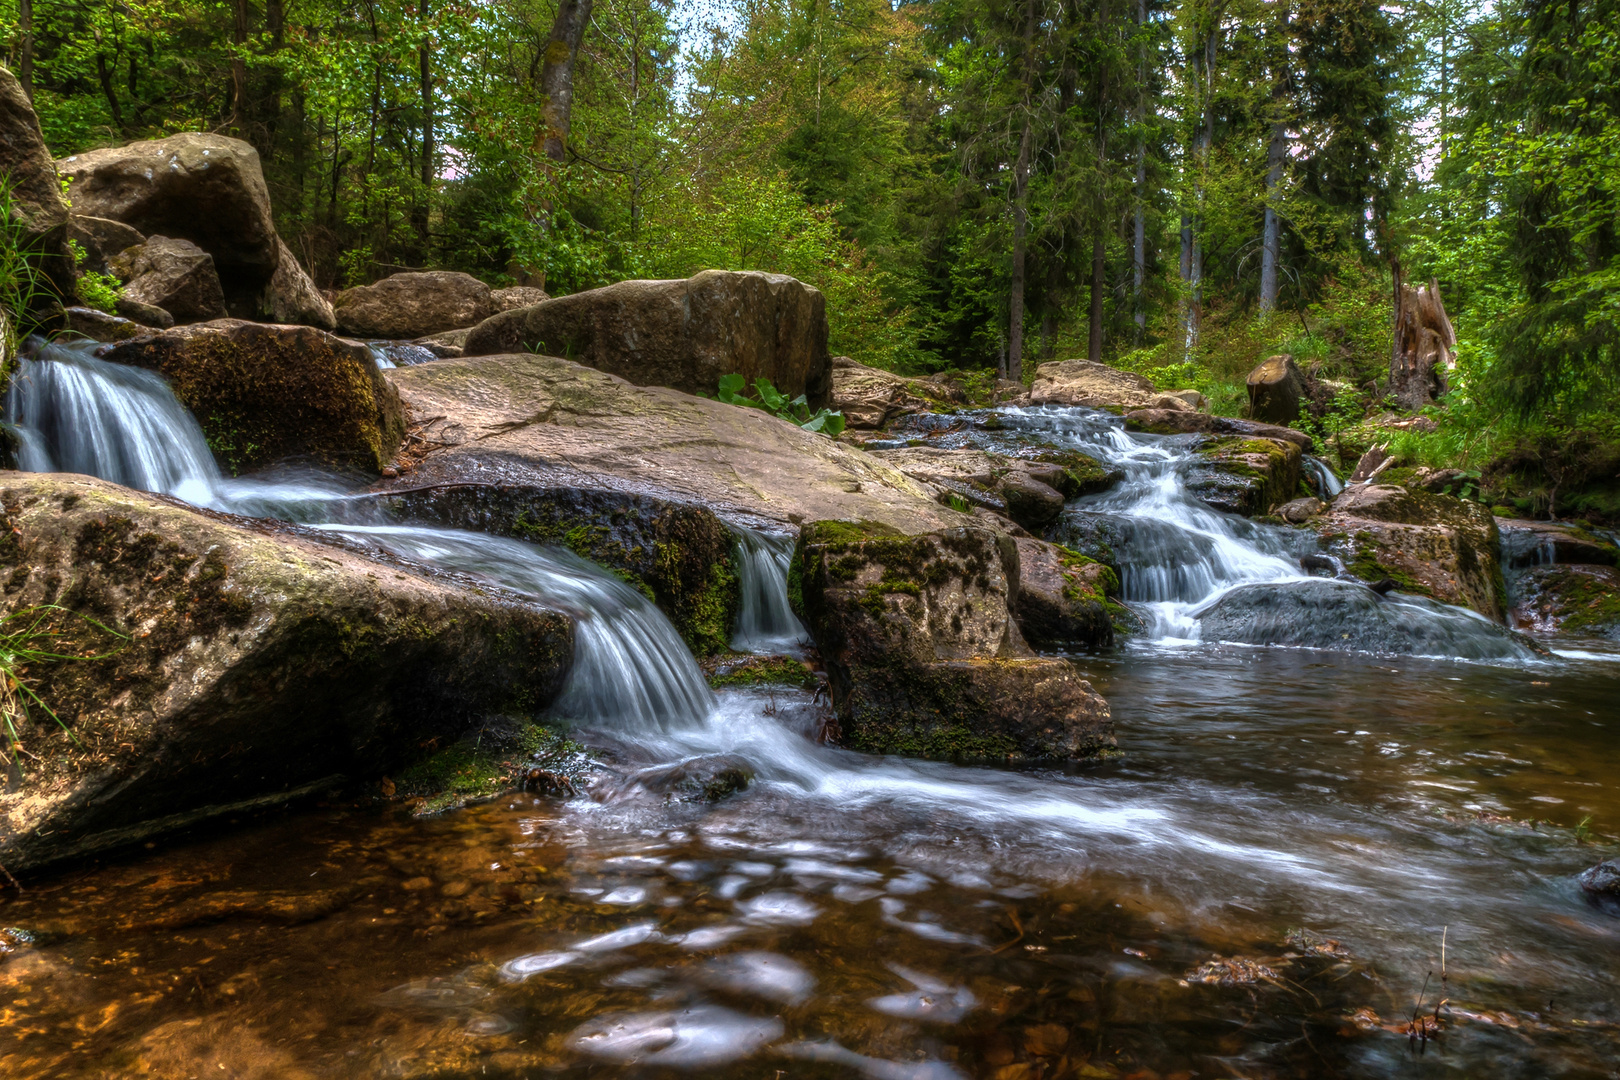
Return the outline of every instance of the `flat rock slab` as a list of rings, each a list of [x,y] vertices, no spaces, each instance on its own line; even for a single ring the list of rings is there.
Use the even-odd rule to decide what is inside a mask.
[[[775,530],[825,518],[866,519],[914,534],[965,522],[967,517],[937,504],[928,490],[872,456],[753,409],[733,406],[659,387],[643,387],[568,360],[522,353],[449,359],[385,372],[415,419],[414,437],[432,449],[413,470],[390,483],[395,490],[441,484],[485,484],[608,489],[703,505],[734,523]]]
[[[1146,377],[1085,360],[1068,360],[1041,364],[1037,368],[1029,399],[1032,405],[1079,406],[1120,412],[1143,409],[1157,409],[1166,411],[1189,410],[1193,407],[1182,398],[1160,392]]]
[[[266,534],[239,520],[75,475],[0,473],[5,539],[0,544],[6,614],[54,603],[126,636],[123,641],[60,611],[47,612],[43,625],[69,632],[74,654],[101,658],[31,666],[28,682],[72,729],[71,735],[38,712],[20,734],[28,752],[0,800],[0,863],[16,869],[122,844],[228,810],[277,800],[332,774],[373,777],[493,714],[525,713],[543,708],[557,695],[573,659],[573,621],[564,613],[488,586],[478,589],[284,533]]]

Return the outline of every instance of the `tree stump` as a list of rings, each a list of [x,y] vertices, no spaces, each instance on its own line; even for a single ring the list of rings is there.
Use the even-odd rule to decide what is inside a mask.
[[[1416,412],[1447,391],[1447,374],[1455,360],[1456,335],[1444,308],[1436,281],[1432,278],[1428,285],[1415,289],[1405,283],[1397,263],[1394,274],[1394,327],[1390,374],[1390,391],[1402,408]]]
[[[1291,356],[1285,353],[1270,357],[1251,371],[1246,380],[1249,403],[1249,418],[1262,422],[1291,426],[1298,422],[1301,403],[1306,391],[1305,377]]]

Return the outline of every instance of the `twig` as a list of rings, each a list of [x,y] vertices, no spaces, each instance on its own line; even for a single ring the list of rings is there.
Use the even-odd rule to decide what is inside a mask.
[[[19,882],[3,864],[0,864],[0,874],[4,874],[5,877],[20,894],[25,891]]]

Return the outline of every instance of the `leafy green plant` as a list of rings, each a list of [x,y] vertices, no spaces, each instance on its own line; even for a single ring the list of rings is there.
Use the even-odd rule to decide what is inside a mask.
[[[107,314],[115,314],[117,301],[122,297],[122,284],[115,275],[89,271],[79,275],[76,286],[79,299],[88,306]],[[69,247],[77,264],[83,264],[89,255],[77,241],[69,240]]]
[[[22,743],[21,730],[34,719],[34,709],[41,711],[73,738],[71,730],[30,684],[28,673],[31,666],[78,660],[98,660],[113,654],[64,651],[73,649],[72,624],[76,622],[91,627],[120,641],[127,641],[128,637],[89,617],[54,604],[42,604],[18,610],[0,618],[0,724],[5,740],[5,750],[0,756],[14,784],[21,777],[21,756],[28,754]],[[66,616],[67,627],[57,617]]]
[[[749,398],[741,393],[747,383],[743,375],[733,373],[720,378],[716,399],[728,404],[759,409],[796,424],[806,430],[835,437],[845,429],[845,420],[841,413],[822,408],[811,414],[809,410],[806,396],[801,394],[790,400],[768,380],[761,378],[756,380],[754,386],[757,398]]]
[[[10,177],[0,177],[0,369],[4,366],[15,353],[21,335],[20,322],[46,291],[45,280],[30,249],[26,227],[20,215],[14,213],[12,195],[14,184]]]

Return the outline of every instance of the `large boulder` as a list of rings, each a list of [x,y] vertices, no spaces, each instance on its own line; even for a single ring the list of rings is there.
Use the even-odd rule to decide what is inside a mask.
[[[1384,484],[1348,486],[1323,514],[1312,520],[1325,546],[1342,560],[1348,571],[1368,583],[1390,582],[1402,591],[1470,608],[1499,623],[1505,617],[1505,588],[1499,562],[1499,533],[1489,509],[1475,502]]]
[[[874,456],[914,479],[940,489],[942,500],[949,504],[952,498],[1004,515],[1025,529],[1038,530],[1055,520],[1062,512],[1065,498],[1101,488],[1089,487],[1099,473],[1106,476],[1109,472],[1093,460],[1077,453],[1062,455],[1064,463],[1010,457],[990,451],[965,449],[957,450],[923,446],[868,451]]]
[[[1228,591],[1198,614],[1202,638],[1207,641],[1469,659],[1529,659],[1539,652],[1529,642],[1500,625],[1463,610],[1416,596],[1382,595],[1359,583],[1315,578],[1309,581],[1249,584]]]
[[[1305,400],[1306,388],[1305,376],[1290,355],[1282,354],[1269,357],[1248,374],[1246,381],[1249,404],[1249,416],[1256,421],[1287,426],[1299,418],[1301,403]]]
[[[109,260],[109,267],[125,283],[123,293],[129,299],[164,310],[180,323],[199,322],[227,317],[222,288],[211,256],[192,242],[153,235],[145,243],[129,248]]]
[[[780,532],[812,520],[846,517],[880,521],[913,533],[964,523],[968,518],[935,502],[931,492],[870,455],[761,412],[656,387],[638,387],[618,378],[557,357],[516,354],[447,359],[385,372],[413,416],[422,418],[398,464],[397,488],[463,483],[609,489],[709,507],[725,521]]]
[[[1515,569],[1548,564],[1577,564],[1597,566],[1620,566],[1620,547],[1613,541],[1578,524],[1535,520],[1497,518],[1497,524],[1501,538],[1503,565]]]
[[[180,401],[194,412],[217,457],[232,471],[246,471],[290,457],[308,456],[326,465],[376,474],[395,453],[404,436],[404,413],[397,393],[382,376],[369,349],[308,327],[269,325],[226,319],[186,326],[109,346],[99,352],[104,359],[157,371],[169,381]]]
[[[144,243],[146,239],[139,231],[118,221],[76,213],[71,213],[68,222],[68,239],[78,244],[85,251],[85,258],[79,267],[80,271],[109,272],[108,264],[111,259],[127,249]]]
[[[248,142],[217,135],[193,132],[73,155],[56,163],[61,175],[69,180],[69,194],[75,213],[122,222],[147,236],[159,235],[190,241],[212,256],[229,313],[241,318],[299,317],[323,328],[332,328],[328,313],[308,299],[315,288],[277,235],[258,153]]]
[[[1114,643],[1114,614],[1118,609],[1120,583],[1117,575],[1110,567],[1067,548],[1033,539],[1016,539],[1020,574],[1014,605],[1015,618],[1026,642],[1040,649],[1091,650],[1109,647]]]
[[[1155,434],[1202,434],[1240,436],[1283,440],[1294,443],[1305,453],[1312,453],[1315,441],[1308,434],[1276,425],[1191,411],[1146,409],[1128,412],[1125,417],[1127,431]]]
[[[337,321],[332,307],[283,241],[277,237],[278,256],[276,269],[258,299],[256,316],[274,323],[304,325],[328,331],[337,330]]]
[[[831,362],[832,406],[844,416],[848,428],[855,430],[880,430],[887,422],[900,416],[928,410],[930,405],[927,399],[916,394],[911,380],[895,373],[862,365],[847,357],[834,357]]]
[[[741,599],[739,583],[732,557],[732,531],[707,508],[644,495],[594,488],[475,484],[455,484],[403,489],[377,499],[386,512],[400,518],[512,536],[530,542],[560,545],[613,571],[650,598],[667,615],[695,654],[702,656],[728,652],[732,627]]]
[[[641,386],[663,386],[691,393],[714,394],[722,375],[742,374],[750,388],[762,377],[791,398],[804,394],[812,411],[831,404],[832,376],[824,298],[818,290],[781,274],[709,270],[686,280],[626,281],[495,315],[474,329],[463,347],[467,357],[527,351],[563,356]]]
[[[341,332],[359,337],[404,340],[473,327],[499,310],[487,285],[465,273],[445,271],[396,273],[375,283],[345,290],[338,294],[332,305]]]
[[[18,79],[8,70],[0,66],[0,173],[9,183],[11,220],[20,230],[19,239],[43,275],[56,300],[74,296],[74,261],[67,247],[69,209],[34,110]],[[37,297],[42,305],[54,297]]]
[[[1069,360],[1039,364],[1030,393],[1030,405],[1080,406],[1117,412],[1144,409],[1191,410],[1193,406],[1181,398],[1160,392],[1143,376],[1086,360]]]
[[[543,289],[531,286],[513,286],[507,288],[492,290],[490,296],[496,312],[511,310],[534,305],[551,299],[550,294]]]
[[[1577,564],[1552,564],[1533,567],[1523,572],[1514,583],[1513,623],[1522,629],[1603,637],[1620,640],[1620,570],[1612,566]]]
[[[1200,460],[1187,481],[1189,492],[1210,506],[1223,511],[1250,516],[1264,514],[1296,497],[1300,483],[1302,452],[1296,443],[1279,439],[1233,436],[1219,436],[1204,440],[1196,450]]]
[[[0,480],[5,529],[0,559],[8,584],[0,605],[8,613],[53,603],[40,626],[69,632],[75,653],[101,658],[30,666],[26,679],[70,730],[64,730],[37,708],[20,733],[26,752],[0,802],[0,862],[12,871],[133,841],[246,806],[290,797],[334,775],[373,779],[492,714],[541,709],[557,695],[572,661],[572,628],[568,616],[487,586],[475,590],[356,553],[284,534],[268,535],[244,523],[88,478],[6,473]],[[125,638],[114,638],[67,612],[90,618]]]
[[[1108,705],[1066,660],[1034,658],[1011,615],[1018,581],[1017,552],[1011,538],[972,526],[912,536],[873,522],[823,521],[809,524],[801,532],[790,576],[790,597],[822,653],[845,744],[861,751],[951,760],[1020,761],[1077,760],[1101,755],[1115,746]]]

